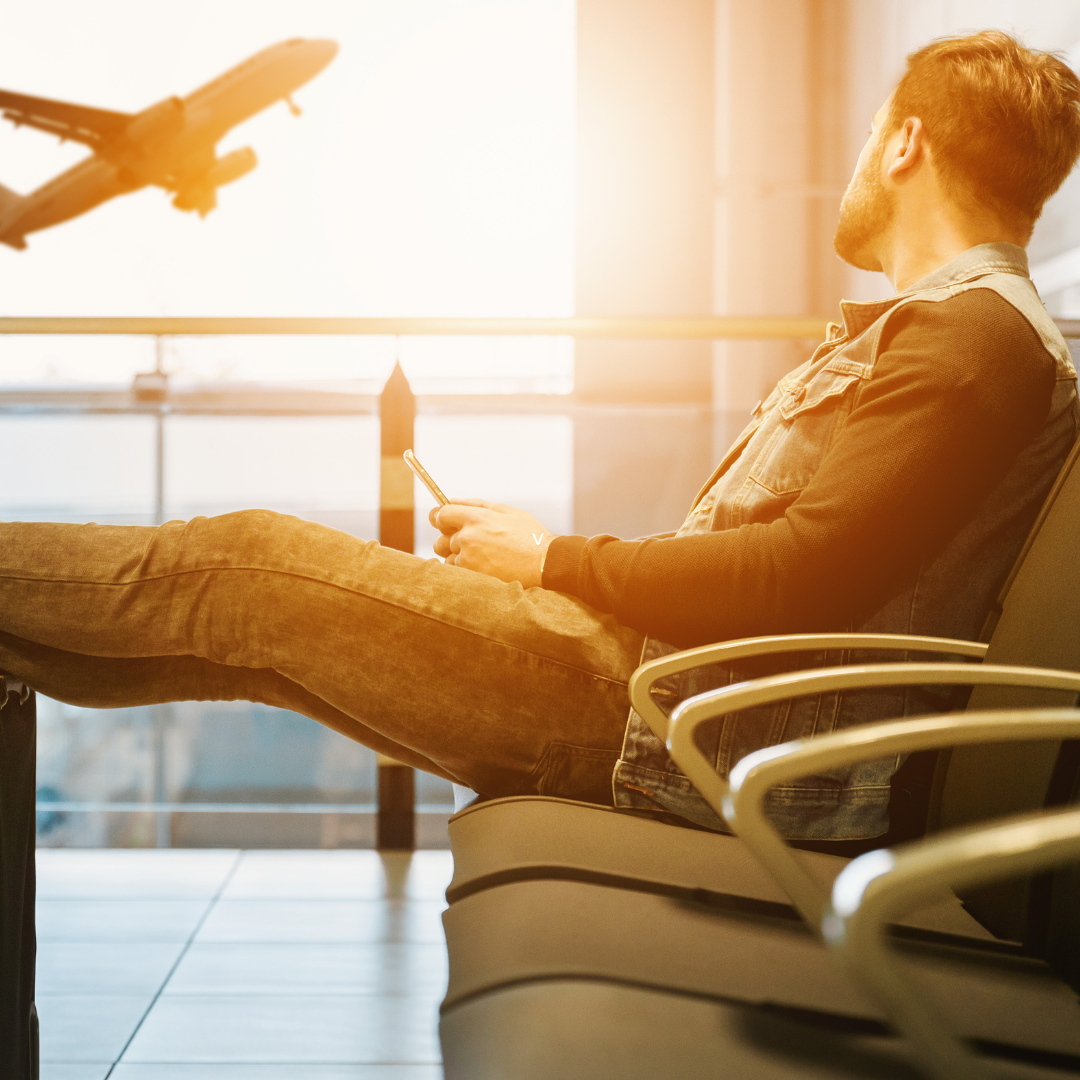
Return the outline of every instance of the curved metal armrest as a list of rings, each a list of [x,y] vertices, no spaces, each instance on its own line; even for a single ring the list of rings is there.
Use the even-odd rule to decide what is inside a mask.
[[[676,708],[669,722],[668,746],[671,756],[717,813],[722,815],[779,883],[811,926],[819,926],[827,897],[764,815],[764,795],[772,785],[847,763],[903,752],[987,740],[1032,739],[1032,730],[1015,717],[1038,715],[1038,710],[966,714],[873,724],[758,750],[738,762],[725,782],[696,744],[695,731],[701,724],[731,712],[798,696],[845,690],[918,685],[998,685],[1065,690],[1080,694],[1080,674],[1015,666],[932,663],[852,665],[772,676],[703,693],[689,699]]]
[[[974,886],[1022,873],[1030,873],[1080,859],[1080,808],[1017,817],[992,826],[958,830],[933,839],[868,853],[852,861],[836,879],[822,926],[824,936],[854,973],[880,1001],[899,1030],[910,1038],[924,1070],[940,1080],[970,1080],[983,1074],[971,1052],[943,1026],[931,1002],[907,983],[887,942],[886,926],[945,887],[960,888]],[[1052,710],[1063,718],[1064,711]]]
[[[789,652],[812,651],[820,649],[888,649],[964,656],[981,660],[989,647],[984,643],[965,640],[909,635],[842,633],[767,636],[735,640],[693,648],[664,656],[640,665],[630,678],[628,688],[633,707],[660,739],[667,739],[668,718],[652,698],[651,693],[656,683],[662,678],[709,664],[731,662],[750,657]]]

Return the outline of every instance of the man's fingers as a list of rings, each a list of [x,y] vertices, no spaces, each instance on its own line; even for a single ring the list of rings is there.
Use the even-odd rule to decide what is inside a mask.
[[[442,504],[432,508],[428,515],[430,524],[444,533],[452,532],[456,528],[461,526],[454,524],[450,524],[448,518],[446,522],[441,522],[440,515],[445,508]]]
[[[478,503],[451,503],[439,508],[432,522],[442,533],[450,533],[455,532],[468,524],[480,521],[488,511],[486,506]]]
[[[444,519],[440,527],[440,514],[449,506],[472,507],[483,509],[509,509],[480,499],[451,499],[447,505],[438,505],[430,509],[428,516],[430,524],[437,528],[441,527],[444,531],[458,528],[457,519],[452,520],[456,523],[451,524],[451,519]]]
[[[436,539],[433,547],[434,553],[452,563],[452,558],[461,555],[462,545],[462,534],[460,530],[449,532],[443,532]]]

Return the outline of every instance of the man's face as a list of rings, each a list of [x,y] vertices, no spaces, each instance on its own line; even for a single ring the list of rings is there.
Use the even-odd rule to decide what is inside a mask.
[[[860,269],[879,272],[882,268],[877,252],[878,242],[889,230],[895,214],[895,199],[882,183],[881,166],[886,144],[883,131],[889,112],[889,100],[873,116],[869,137],[861,152],[852,178],[842,199],[839,220],[834,239],[834,249],[843,260]]]

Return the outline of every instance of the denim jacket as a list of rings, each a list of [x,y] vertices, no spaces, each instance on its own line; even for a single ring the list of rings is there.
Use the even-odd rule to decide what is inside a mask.
[[[865,632],[915,634],[975,640],[1080,425],[1075,372],[1068,348],[1030,282],[1025,251],[1011,244],[989,244],[971,248],[896,297],[869,303],[842,302],[843,325],[829,324],[827,338],[809,361],[784,377],[761,405],[700,493],[679,535],[779,519],[803,490],[842,431],[859,383],[872,377],[884,328],[892,315],[908,303],[941,301],[973,288],[992,289],[1027,319],[1056,363],[1057,379],[1047,420],[976,513],[946,545],[869,618],[850,629]],[[746,754],[763,747],[878,720],[948,710],[950,695],[928,688],[899,688],[805,697],[728,715],[703,729],[698,741],[723,776]],[[870,838],[887,831],[890,779],[902,760],[893,756],[802,779],[769,792],[768,814],[785,837],[808,839]],[[616,806],[667,810],[712,829],[726,830],[726,824],[699,795],[640,716],[631,711],[613,784]],[[836,652],[768,657],[729,665],[712,665],[669,678],[658,686],[658,699],[669,706],[708,689],[780,671],[872,660],[907,659],[904,654]],[[675,647],[649,637],[644,644],[642,662],[676,651]]]

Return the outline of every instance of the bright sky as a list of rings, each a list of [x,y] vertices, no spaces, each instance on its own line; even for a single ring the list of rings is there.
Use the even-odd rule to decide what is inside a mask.
[[[294,96],[305,113],[297,121],[279,104],[227,135],[219,152],[250,145],[260,158],[255,172],[219,192],[219,206],[206,220],[172,209],[167,193],[153,187],[115,200],[76,220],[30,236],[24,253],[0,246],[0,314],[310,315],[566,315],[573,311],[574,0],[188,0],[181,6],[137,0],[37,0],[6,9],[0,51],[4,89],[125,111],[137,111],[171,94],[183,96],[268,44],[296,36],[334,38],[342,48],[334,63]],[[0,126],[0,182],[25,193],[88,154],[84,148],[5,123]]]
[[[267,45],[294,37],[332,37],[342,48],[330,66],[294,95],[303,117],[278,104],[226,136],[218,152],[251,145],[260,159],[256,171],[219,191],[219,206],[206,220],[173,209],[168,193],[154,187],[111,201],[80,218],[29,236],[26,252],[0,247],[0,314],[175,315],[569,315],[573,304],[575,13],[573,0],[192,0],[179,5],[141,0],[39,0],[7,7],[0,42],[0,84],[4,89],[133,113],[173,94],[184,96]],[[171,514],[261,504],[286,509],[371,508],[377,501],[378,446],[375,420],[216,421],[172,418],[166,425],[166,491]],[[147,418],[7,417],[0,424],[0,459],[19,463],[0,500],[19,516],[144,515],[152,503],[153,430]],[[420,418],[417,449],[449,490],[518,500],[568,529],[572,435],[564,417]],[[272,381],[384,378],[395,358],[392,338],[183,338],[166,343],[165,367],[180,378]],[[401,341],[401,359],[417,391],[440,392],[457,375],[473,390],[570,390],[574,351],[568,339],[409,339]],[[14,337],[0,341],[0,384],[98,382],[125,383],[154,362],[149,338]],[[0,122],[0,183],[26,193],[88,155],[86,148]]]

